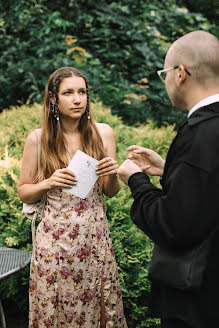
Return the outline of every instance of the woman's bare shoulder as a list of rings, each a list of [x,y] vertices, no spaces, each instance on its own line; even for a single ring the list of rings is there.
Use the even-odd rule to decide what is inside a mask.
[[[37,145],[39,139],[41,135],[42,131],[41,129],[34,129],[36,130],[32,130],[27,137],[26,141],[26,145],[33,145],[31,146]]]
[[[114,136],[114,134],[113,130],[108,124],[104,123],[96,123],[96,125],[100,134],[102,138],[108,138]]]

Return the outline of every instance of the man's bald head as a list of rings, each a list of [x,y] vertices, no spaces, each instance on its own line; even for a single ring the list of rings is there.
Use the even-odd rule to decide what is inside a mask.
[[[191,71],[192,77],[199,83],[205,85],[209,85],[209,83],[212,85],[219,83],[219,42],[217,38],[213,35],[207,32],[199,30],[189,33],[175,41],[172,45],[168,51],[166,58],[166,64],[169,66],[177,66],[181,64],[185,65],[185,69],[186,68]]]

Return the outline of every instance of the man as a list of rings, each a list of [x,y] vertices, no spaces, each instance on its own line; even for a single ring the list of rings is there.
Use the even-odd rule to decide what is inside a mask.
[[[119,177],[130,187],[134,200],[131,210],[131,217],[135,224],[141,229],[161,248],[166,248],[177,251],[189,250],[204,241],[211,231],[215,231],[212,241],[205,273],[201,288],[185,291],[174,288],[156,281],[152,281],[151,300],[150,307],[153,315],[161,318],[162,328],[211,328],[219,327],[218,318],[219,276],[219,232],[218,228],[219,220],[219,41],[211,34],[204,31],[194,31],[180,38],[174,42],[168,51],[165,60],[164,70],[158,72],[159,75],[166,74],[165,81],[166,89],[173,106],[190,111],[187,119],[179,129],[178,133],[169,149],[166,162],[152,150],[137,146],[128,147],[129,157],[118,169]],[[147,174],[161,176],[161,190],[151,183]]]

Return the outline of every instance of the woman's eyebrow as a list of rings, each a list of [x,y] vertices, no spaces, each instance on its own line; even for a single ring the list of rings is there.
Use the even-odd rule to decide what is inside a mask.
[[[62,92],[64,91],[68,91],[81,90],[86,90],[86,88],[82,87],[77,89],[69,88],[63,89]]]

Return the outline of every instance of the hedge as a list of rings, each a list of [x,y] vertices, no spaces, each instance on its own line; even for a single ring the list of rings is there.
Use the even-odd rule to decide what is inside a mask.
[[[150,261],[153,244],[149,238],[132,223],[129,214],[132,198],[129,188],[121,182],[121,189],[117,195],[110,199],[105,196],[106,209],[119,272],[126,318],[129,328],[154,327],[159,327],[159,319],[151,319],[147,313],[148,305],[148,297],[150,290],[150,283],[147,279],[148,267]],[[21,158],[25,140],[28,134],[32,129],[40,127],[42,106],[35,103],[31,105],[26,104],[18,108],[13,107],[0,113],[0,149],[1,153],[0,166],[0,246],[7,246],[31,251],[32,247],[31,236],[31,221],[24,217],[21,211],[22,205],[18,197],[16,189],[19,175]],[[161,156],[165,157],[171,141],[175,135],[174,126],[168,126],[156,129],[150,121],[146,126],[140,125],[136,128],[124,125],[120,118],[111,114],[110,110],[98,102],[93,102],[92,107],[96,121],[107,123],[113,128],[117,143],[117,158],[119,165],[127,158],[126,148],[132,144],[143,145],[158,152]],[[6,302],[12,301],[26,316],[28,307],[28,289],[29,267],[0,282],[0,298]],[[159,187],[159,181],[157,177],[152,177],[152,181]]]

